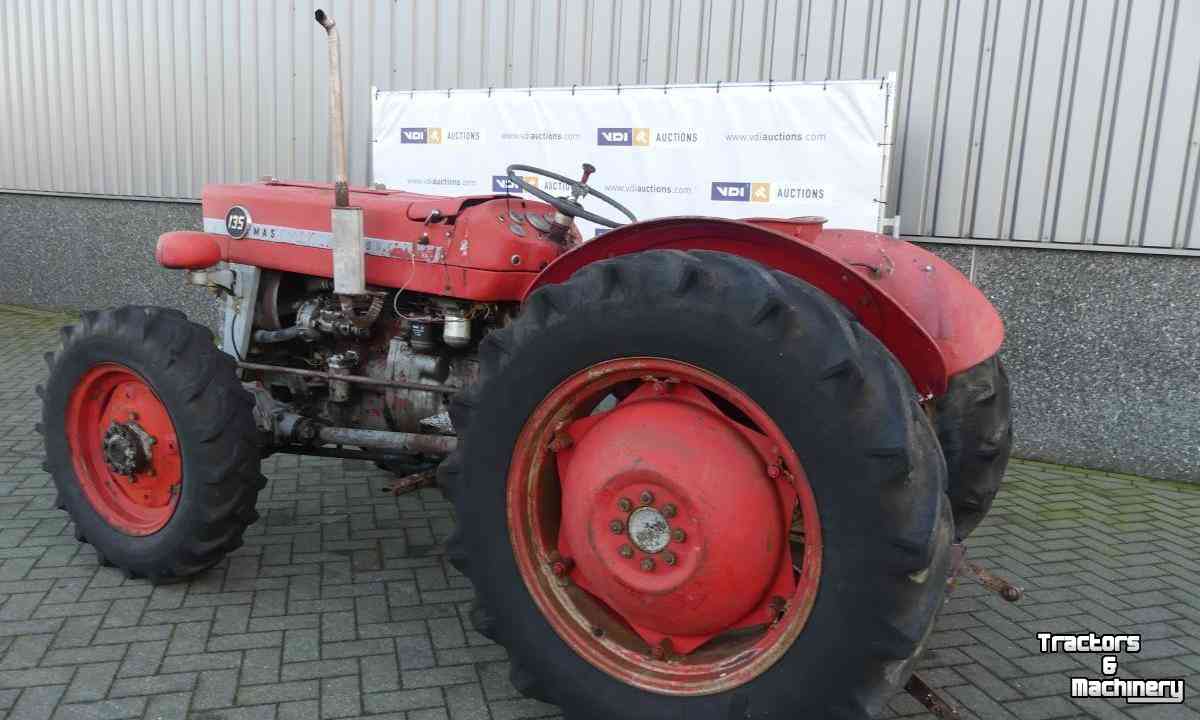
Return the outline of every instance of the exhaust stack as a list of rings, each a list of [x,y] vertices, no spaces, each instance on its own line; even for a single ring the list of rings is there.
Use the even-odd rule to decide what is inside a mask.
[[[319,8],[314,14],[315,20],[327,31],[329,52],[331,137],[337,170],[334,192],[334,206],[331,211],[331,226],[333,237],[333,260],[334,292],[343,296],[365,295],[365,250],[362,209],[349,206],[348,165],[341,86],[339,42],[334,20]]]

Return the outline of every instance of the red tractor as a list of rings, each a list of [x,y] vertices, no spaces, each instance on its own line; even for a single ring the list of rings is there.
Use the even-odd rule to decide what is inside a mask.
[[[905,684],[961,561],[961,542],[987,512],[1006,465],[1011,443],[1008,382],[996,354],[1004,337],[1001,319],[982,294],[950,264],[907,242],[868,232],[824,229],[822,219],[673,217],[639,222],[621,205],[586,184],[538,168],[511,166],[508,178],[530,195],[431,196],[346,185],[344,147],[338,147],[341,172],[335,185],[273,181],[204,188],[204,232],[171,232],[158,239],[157,260],[223,297],[222,341],[175,310],[137,306],[88,313],[64,330],[42,394],[47,468],[80,539],[94,545],[101,562],[154,582],[182,579],[215,565],[240,545],[265,482],[259,459],[279,452],[368,459],[405,474],[438,463],[437,482],[456,508],[457,529],[445,544],[448,558],[475,586],[474,626],[509,650],[512,682],[522,693],[561,705],[569,718],[864,718]],[[342,140],[333,22],[318,12],[332,42],[335,142]],[[536,172],[565,183],[571,195],[557,198],[523,179]],[[584,243],[572,219],[581,217],[614,229]],[[608,203],[630,221],[623,224],[583,208],[588,197]]]

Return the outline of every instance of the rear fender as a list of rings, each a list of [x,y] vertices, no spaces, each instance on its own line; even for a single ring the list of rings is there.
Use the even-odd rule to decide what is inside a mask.
[[[805,280],[838,300],[901,361],[922,397],[944,394],[949,377],[995,354],[1003,338],[1003,328],[998,315],[984,296],[955,267],[914,245],[873,233],[837,230],[812,231],[811,223],[798,224],[776,221],[749,222],[711,218],[675,217],[628,225],[603,235],[559,257],[537,276],[524,297],[542,285],[563,282],[579,269],[595,261],[651,249],[708,250],[740,255]]]

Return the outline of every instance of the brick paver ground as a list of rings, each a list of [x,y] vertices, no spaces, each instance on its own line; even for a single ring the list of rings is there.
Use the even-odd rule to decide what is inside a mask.
[[[41,408],[31,388],[46,376],[41,354],[53,347],[60,318],[0,307],[0,681],[0,720],[51,718],[307,719],[369,716],[394,720],[501,720],[556,716],[556,708],[521,698],[508,683],[505,652],[473,631],[465,615],[473,591],[446,563],[441,544],[453,525],[450,506],[434,489],[395,499],[380,492],[388,476],[361,462],[275,456],[264,467],[271,482],[260,498],[261,520],[248,531],[245,545],[220,566],[188,583],[158,587],[97,566],[92,548],[76,542],[65,514],[52,508],[51,479],[41,471],[41,443],[33,428]],[[965,718],[1200,718],[1200,489],[1017,462],[991,516],[973,537],[969,556],[1025,585],[1027,597],[1011,605],[964,580],[945,609],[921,666],[925,678],[963,708]],[[1138,632],[1145,638],[1141,653],[1121,657],[1122,676],[1187,677],[1190,693],[1184,706],[1137,706],[1067,698],[1068,674],[1099,675],[1099,656],[1040,655],[1034,635],[1040,631]],[[905,694],[892,701],[887,716],[917,716],[924,710]]]

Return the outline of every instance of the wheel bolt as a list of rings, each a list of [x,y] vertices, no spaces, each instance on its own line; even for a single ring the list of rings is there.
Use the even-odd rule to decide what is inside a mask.
[[[650,572],[654,570],[655,566],[655,562],[652,558],[648,557],[641,560],[641,568],[643,571]]]
[[[560,431],[556,431],[547,448],[553,452],[558,452],[570,448],[573,444],[572,438],[567,433]]]
[[[669,519],[675,517],[677,513],[677,507],[673,504],[669,503],[664,505],[661,512],[664,517]]]
[[[632,508],[632,501],[625,497],[621,497],[617,503],[619,509],[624,512],[629,512]]]
[[[654,496],[652,492],[648,490],[644,490],[640,495],[640,499],[643,504],[647,505],[651,504],[654,500]]]
[[[622,521],[618,519],[615,519],[611,521],[609,526],[611,531],[615,534],[620,534],[624,529],[624,525]]]
[[[632,547],[628,544],[622,544],[618,550],[621,557],[627,559],[631,559],[633,556],[633,551]]]
[[[574,566],[574,561],[570,558],[563,558],[563,559],[555,561],[551,564],[551,568],[552,572],[555,576],[562,577],[568,574]]]
[[[670,551],[663,551],[663,560],[667,566],[674,566],[677,561],[676,555]]]
[[[686,541],[686,535],[685,531],[681,528],[676,528],[672,530],[672,538],[675,542],[680,543]]]
[[[767,468],[767,473],[770,478],[775,479],[779,477],[780,473],[780,468],[776,465],[769,465]]]

